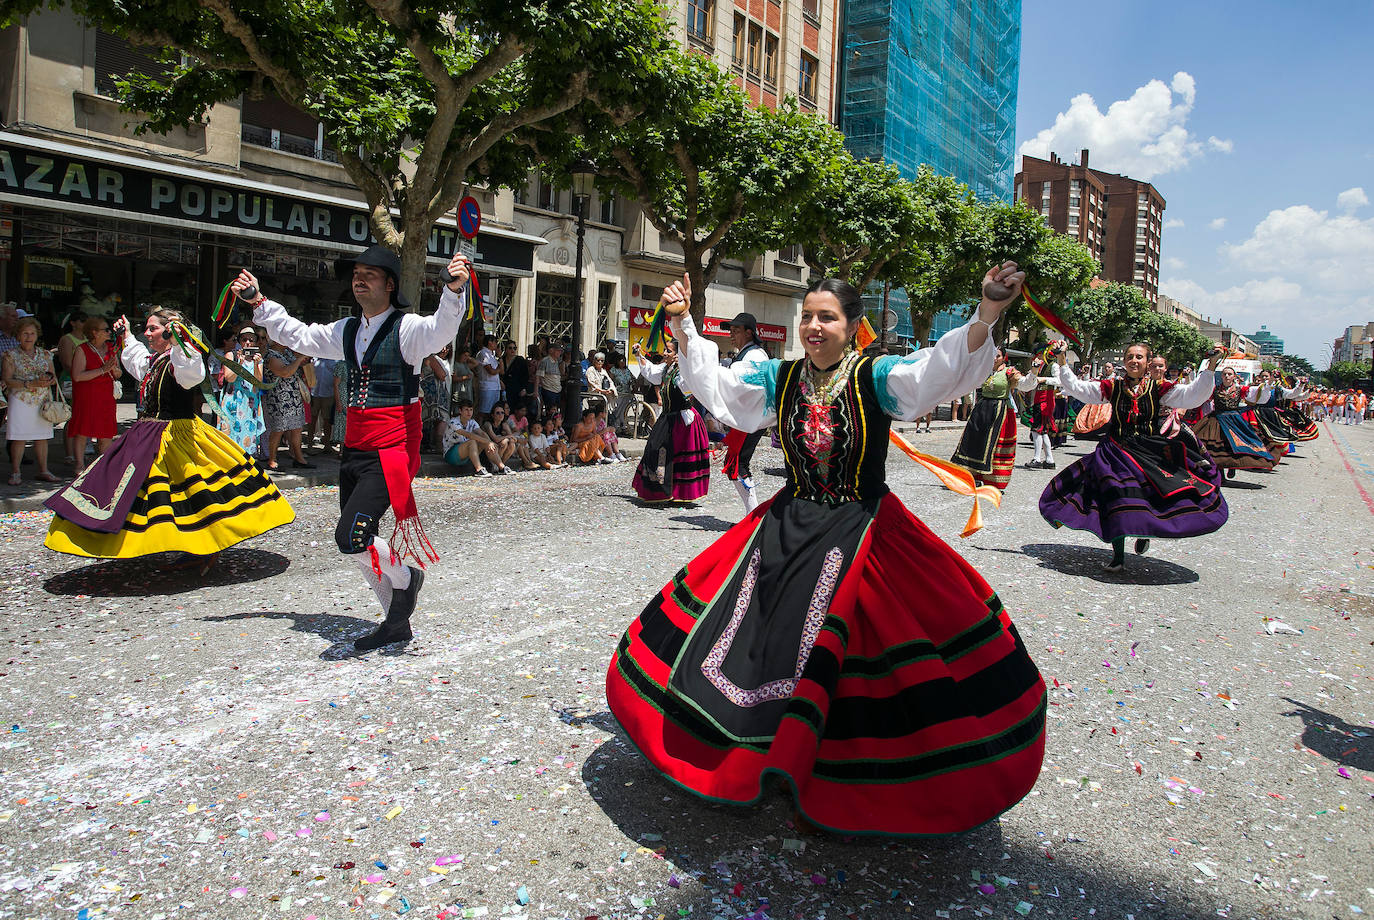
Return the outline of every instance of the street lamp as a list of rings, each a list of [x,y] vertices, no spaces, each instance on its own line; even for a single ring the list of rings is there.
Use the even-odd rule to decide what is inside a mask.
[[[585,235],[585,218],[587,202],[593,192],[596,173],[595,163],[582,156],[570,166],[573,188],[573,197],[577,220],[575,272],[575,285],[569,362],[563,395],[565,424],[570,432],[573,425],[580,421],[582,374],[581,363],[578,356],[582,337],[583,279],[583,247]]]

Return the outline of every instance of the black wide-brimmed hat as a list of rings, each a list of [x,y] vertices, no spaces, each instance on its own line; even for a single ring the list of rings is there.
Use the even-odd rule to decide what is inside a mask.
[[[731,330],[737,327],[742,328],[746,328],[752,332],[757,332],[757,321],[752,313],[745,312],[741,312],[732,320],[727,323],[722,324],[727,330]]]
[[[355,264],[381,268],[390,274],[395,284],[391,298],[393,305],[400,307],[410,307],[410,302],[401,291],[401,265],[399,257],[387,248],[375,244],[353,258],[340,258],[335,261],[336,277],[341,280],[350,280]]]

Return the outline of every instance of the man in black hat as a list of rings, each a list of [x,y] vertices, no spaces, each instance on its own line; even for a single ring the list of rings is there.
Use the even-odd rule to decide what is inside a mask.
[[[267,328],[272,339],[300,354],[342,361],[345,372],[342,382],[347,416],[345,442],[340,455],[340,516],[335,535],[339,550],[359,565],[382,606],[386,618],[378,629],[355,640],[355,649],[363,652],[412,637],[410,621],[424,577],[422,554],[435,562],[438,558],[421,527],[410,483],[418,469],[421,431],[419,379],[422,362],[452,341],[464,316],[460,293],[471,275],[466,257],[456,252],[447,269],[453,280],[444,288],[437,311],[428,317],[401,311],[411,303],[400,290],[400,261],[392,251],[374,245],[356,257],[335,263],[339,275],[351,278],[352,291],[361,308],[361,315],[327,324],[305,324],[287,314],[285,308],[258,293],[253,299],[255,323]],[[397,522],[389,542],[378,535],[379,521],[390,506]],[[245,269],[231,285],[237,297],[258,283]]]
[[[727,432],[725,440],[727,451],[724,468],[727,477],[733,481],[747,513],[753,511],[759,503],[750,466],[753,454],[763,432],[759,431],[747,433],[732,429]],[[769,357],[757,335],[757,323],[752,313],[742,312],[723,327],[728,329],[732,345],[736,353],[731,366],[739,364],[750,365],[768,361]]]

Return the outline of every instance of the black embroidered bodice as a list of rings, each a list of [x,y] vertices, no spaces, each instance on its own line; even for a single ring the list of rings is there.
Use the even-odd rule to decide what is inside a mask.
[[[1165,411],[1162,401],[1163,391],[1154,379],[1146,378],[1139,396],[1131,394],[1128,379],[1113,380],[1111,397],[1112,413],[1110,424],[1111,437],[1122,439],[1153,435],[1159,432],[1164,421]]]
[[[1239,386],[1229,390],[1217,389],[1212,396],[1214,412],[1236,410],[1240,408],[1242,390]]]
[[[142,417],[163,420],[192,419],[197,413],[195,390],[182,387],[175,377],[169,351],[153,358],[141,386],[142,404]]]
[[[778,377],[778,428],[787,469],[787,492],[794,497],[830,505],[879,499],[886,493],[885,468],[891,419],[880,406],[874,382],[872,358],[861,358],[850,367],[844,386],[838,388],[829,404],[814,403],[805,382],[806,358],[782,363]]]

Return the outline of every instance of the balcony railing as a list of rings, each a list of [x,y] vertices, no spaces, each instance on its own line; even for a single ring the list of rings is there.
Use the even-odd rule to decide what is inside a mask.
[[[281,151],[333,163],[339,163],[337,150],[320,145],[315,138],[309,138],[245,123],[241,127],[241,139],[243,143]]]

